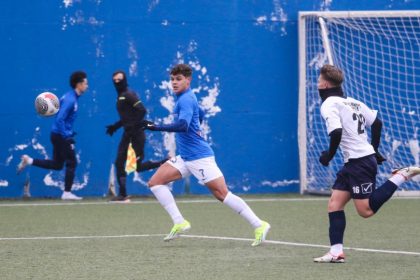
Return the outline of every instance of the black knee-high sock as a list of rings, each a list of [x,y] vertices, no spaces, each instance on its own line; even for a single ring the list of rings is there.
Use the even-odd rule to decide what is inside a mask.
[[[372,211],[376,213],[384,203],[390,199],[394,193],[398,188],[398,186],[392,182],[388,180],[380,187],[374,190],[369,198],[369,205]]]
[[[346,221],[345,214],[343,210],[339,210],[341,211],[337,211],[331,212],[329,214],[329,221],[330,225],[329,230],[329,234],[330,242],[331,246],[337,244],[343,244],[343,238],[346,225]]]

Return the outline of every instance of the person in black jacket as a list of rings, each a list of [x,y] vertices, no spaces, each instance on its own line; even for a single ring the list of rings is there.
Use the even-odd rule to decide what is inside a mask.
[[[112,79],[117,92],[117,110],[121,119],[114,124],[106,126],[106,133],[112,136],[119,128],[124,127],[124,132],[119,144],[117,157],[115,162],[117,175],[117,179],[119,186],[119,195],[111,200],[115,202],[129,203],[131,199],[127,196],[126,185],[126,179],[127,175],[125,169],[125,163],[127,159],[127,152],[130,142],[136,154],[137,160],[137,172],[140,172],[157,168],[167,160],[157,161],[158,162],[150,161],[142,162],[144,158],[145,132],[142,128],[143,126],[143,120],[147,112],[146,109],[135,92],[128,88],[127,78],[124,71],[119,70],[113,73]]]

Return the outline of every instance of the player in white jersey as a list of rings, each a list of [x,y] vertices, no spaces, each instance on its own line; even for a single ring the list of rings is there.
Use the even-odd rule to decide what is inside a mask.
[[[172,240],[190,229],[191,225],[182,215],[177,206],[173,196],[166,184],[192,174],[211,191],[214,196],[219,200],[239,214],[254,228],[255,239],[251,246],[259,246],[265,239],[270,227],[269,223],[262,220],[255,214],[245,201],[228,190],[224,177],[216,163],[213,150],[203,137],[200,125],[200,111],[196,97],[190,88],[190,84],[192,79],[192,70],[190,66],[185,64],[178,64],[171,69],[171,84],[176,97],[176,103],[174,111],[174,122],[170,124],[155,124],[151,122],[146,122],[145,129],[156,131],[176,132],[176,144],[179,155],[169,160],[159,167],[148,183],[150,189],[161,204],[170,216],[174,224],[170,232],[164,239],[166,241]]]
[[[331,246],[330,251],[322,257],[314,258],[314,262],[327,263],[340,263],[345,262],[345,256],[343,250],[343,239],[346,222],[344,211],[345,205],[352,199],[359,215],[365,218],[372,217],[384,203],[389,200],[400,184],[420,174],[420,168],[412,166],[394,170],[392,177],[377,189],[376,184],[377,164],[381,164],[385,159],[379,152],[379,148],[382,125],[381,121],[378,117],[377,111],[369,109],[365,104],[355,99],[344,96],[341,86],[344,76],[341,70],[331,65],[324,65],[321,69],[318,81],[318,89],[322,100],[321,113],[325,121],[330,140],[329,150],[322,152],[319,160],[322,165],[327,166],[334,156],[339,146],[344,156],[344,166],[337,174],[336,180],[332,188],[332,193],[328,204],[329,220],[329,235]],[[369,143],[366,130],[367,126],[371,128],[371,143]]]

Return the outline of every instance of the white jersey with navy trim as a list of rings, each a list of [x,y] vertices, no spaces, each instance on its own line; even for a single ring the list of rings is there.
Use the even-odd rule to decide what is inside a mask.
[[[345,163],[350,159],[354,159],[363,157],[369,155],[374,154],[375,152],[367,137],[366,126],[370,127],[375,120],[377,115],[377,111],[369,109],[365,104],[355,99],[347,97],[330,96],[322,103],[321,110],[321,114],[326,123],[328,134],[330,134],[334,129],[342,128],[342,138],[340,144],[340,148],[343,154]]]

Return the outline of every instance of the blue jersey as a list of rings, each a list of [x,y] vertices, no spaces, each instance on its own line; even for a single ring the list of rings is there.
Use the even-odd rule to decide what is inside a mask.
[[[180,132],[176,133],[176,143],[180,157],[186,161],[190,161],[207,157],[214,156],[214,153],[210,146],[203,137],[200,126],[199,117],[200,113],[197,99],[194,93],[189,88],[187,91],[177,96],[177,100],[174,111],[175,117],[175,121],[182,119],[186,121],[188,126],[187,132]]]
[[[56,115],[55,120],[52,127],[52,132],[59,134],[65,138],[73,137],[73,124],[77,114],[78,104],[77,100],[79,96],[77,94],[73,89],[65,94],[60,98],[60,109]]]

